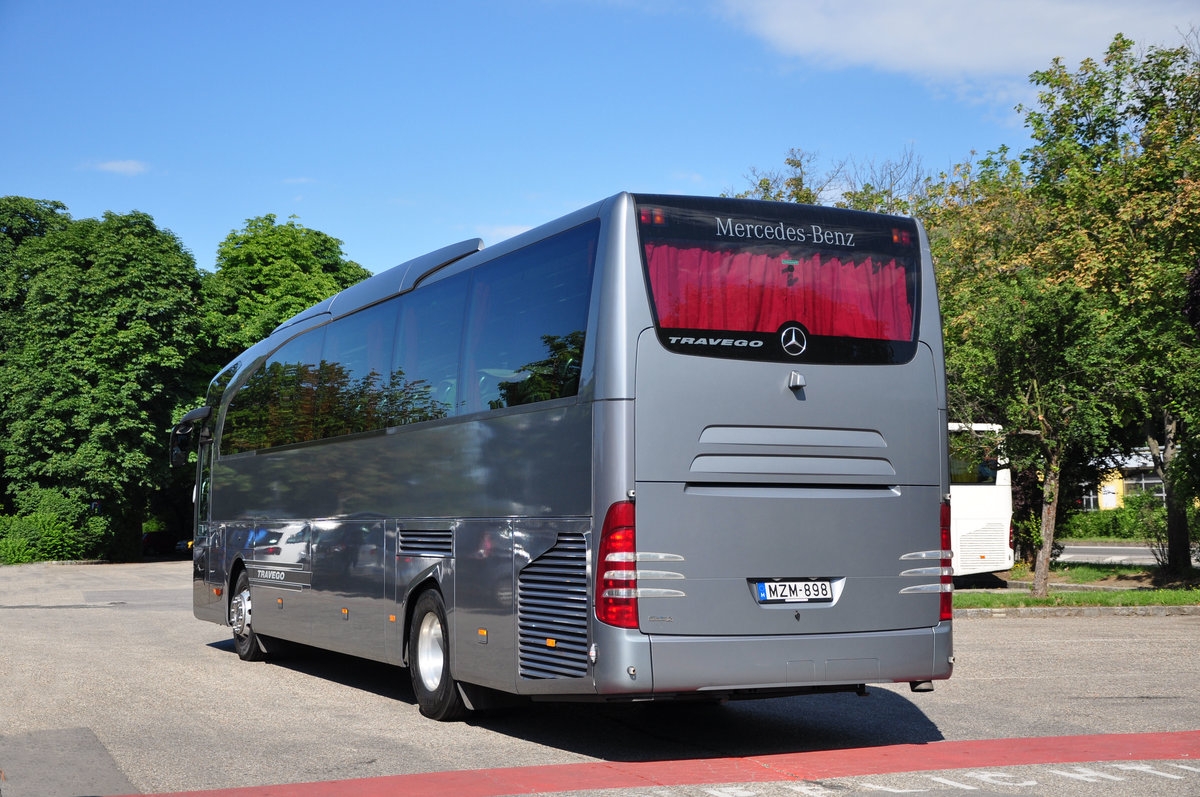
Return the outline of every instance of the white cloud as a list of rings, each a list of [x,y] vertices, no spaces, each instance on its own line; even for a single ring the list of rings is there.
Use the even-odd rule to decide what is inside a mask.
[[[116,160],[112,161],[108,161],[97,164],[94,168],[98,170],[128,176],[136,176],[144,173],[149,170],[149,165],[145,162],[134,160]]]
[[[843,0],[718,0],[725,14],[783,54],[822,68],[869,67],[953,86],[965,81],[1026,79],[1032,71],[1046,68],[1055,56],[1073,70],[1084,57],[1100,58],[1116,33],[1123,33],[1140,45],[1181,45],[1183,33],[1200,23],[1200,11],[1193,1],[1173,0],[971,0],[906,0],[859,0],[850,3]]]

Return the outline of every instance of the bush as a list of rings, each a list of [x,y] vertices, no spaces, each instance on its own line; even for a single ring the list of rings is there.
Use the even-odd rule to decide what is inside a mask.
[[[1116,509],[1077,513],[1069,517],[1060,526],[1057,536],[1064,538],[1105,538],[1139,540],[1150,540],[1161,534],[1165,536],[1166,512],[1161,499],[1149,493],[1134,493],[1126,495],[1123,506]]]
[[[102,555],[112,544],[109,520],[102,516],[91,514],[83,503],[54,490],[34,489],[17,496],[18,515],[0,516],[0,564],[14,564],[47,560],[77,560]]]
[[[0,539],[0,564],[20,564],[35,561],[37,557],[35,549],[25,538],[17,536],[5,536]]]

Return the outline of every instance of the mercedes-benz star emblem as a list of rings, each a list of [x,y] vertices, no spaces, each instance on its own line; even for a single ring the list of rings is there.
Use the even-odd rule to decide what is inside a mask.
[[[788,326],[781,331],[781,343],[783,351],[787,354],[794,357],[801,355],[806,350],[807,344],[807,339],[802,329],[797,326]]]

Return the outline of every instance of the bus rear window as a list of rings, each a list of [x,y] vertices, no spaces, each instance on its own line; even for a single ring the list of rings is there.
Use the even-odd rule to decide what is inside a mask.
[[[832,209],[779,203],[638,196],[641,245],[659,337],[664,346],[679,353],[787,362],[880,364],[907,362],[914,355],[919,275],[919,251],[917,227],[913,220]]]

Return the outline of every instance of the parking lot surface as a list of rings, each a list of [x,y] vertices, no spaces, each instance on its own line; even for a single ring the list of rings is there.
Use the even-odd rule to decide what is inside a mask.
[[[871,687],[871,696],[833,695],[732,703],[724,706],[539,704],[456,723],[434,723],[418,715],[403,669],[305,649],[277,661],[250,664],[237,659],[227,629],[192,618],[189,561],[101,566],[34,565],[0,568],[0,790],[3,797],[154,793],[253,788],[253,794],[327,794],[333,781],[341,794],[401,793],[560,793],[583,788],[597,794],[671,797],[840,793],[900,789],[971,794],[1200,794],[1200,768],[1200,616],[969,619],[955,622],[957,671],[931,694],[911,695],[906,686]],[[1003,740],[1019,740],[1011,749],[1043,749],[1063,737],[1086,739],[1064,762],[995,757]],[[896,757],[895,769],[842,774],[820,767],[851,754]],[[799,766],[799,755],[811,770],[776,770],[779,780],[740,777],[738,767]],[[1124,736],[1141,740],[1119,759],[1087,753]],[[974,761],[938,759],[947,744],[976,743]],[[650,775],[635,784],[593,778],[631,768]],[[564,767],[583,767],[575,779],[555,780]],[[1168,756],[1153,752],[1183,744]],[[421,782],[444,790],[420,792]]]

